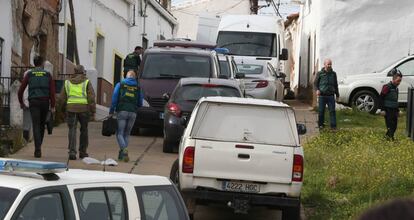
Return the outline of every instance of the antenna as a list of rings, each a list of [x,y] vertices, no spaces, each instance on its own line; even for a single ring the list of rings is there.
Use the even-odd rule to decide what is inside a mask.
[[[69,166],[70,158],[68,157],[66,164],[66,171],[68,171],[69,170]]]
[[[104,157],[103,168],[103,172],[107,171],[106,170],[106,159],[107,161],[106,157],[107,159],[106,155],[106,153]]]

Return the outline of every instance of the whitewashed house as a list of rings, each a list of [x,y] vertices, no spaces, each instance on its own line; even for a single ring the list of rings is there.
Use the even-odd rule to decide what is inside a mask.
[[[294,20],[291,26],[287,26],[287,35],[291,36],[294,54],[291,68],[292,74],[291,86],[300,95],[305,97],[312,97],[312,86],[314,74],[323,67],[323,60],[330,57],[333,61],[333,67],[339,78],[349,75],[375,71],[382,68],[396,60],[414,52],[414,0],[401,0],[397,2],[389,0],[374,1],[370,0],[294,0],[302,5],[299,18]]]
[[[11,55],[11,51],[13,40],[12,42],[13,37],[12,30],[12,14],[11,1],[0,1],[0,21],[2,21],[0,27],[0,77],[10,77]],[[0,91],[1,92],[2,87]]]
[[[158,1],[154,0],[74,0],[75,21],[77,41],[80,64],[84,65],[88,72],[89,77],[93,83],[97,99],[98,105],[110,107],[113,86],[122,79],[122,71],[123,59],[134,50],[135,46],[151,47],[155,40],[166,39],[174,37],[178,22]],[[67,61],[66,66],[62,64],[62,69],[61,73],[69,74],[73,72],[74,52],[74,42],[70,34],[73,29],[70,22],[69,4],[61,10],[60,20],[66,24],[66,28],[61,28],[60,33],[59,48],[61,54],[66,54]]]

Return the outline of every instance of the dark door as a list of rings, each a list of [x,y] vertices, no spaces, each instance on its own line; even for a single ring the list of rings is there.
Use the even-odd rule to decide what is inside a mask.
[[[113,83],[114,87],[119,81],[120,83],[121,78],[122,62],[122,58],[119,56],[115,54],[114,61],[114,85]]]

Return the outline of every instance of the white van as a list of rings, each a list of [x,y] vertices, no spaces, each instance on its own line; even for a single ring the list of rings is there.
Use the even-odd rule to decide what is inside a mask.
[[[223,16],[219,25],[217,39],[217,47],[221,47],[229,49],[231,54],[235,56],[235,60],[238,64],[243,63],[245,59],[260,59],[269,60],[277,71],[285,72],[281,68],[281,61],[288,60],[288,51],[284,48],[285,44],[284,35],[284,24],[282,19],[274,16],[248,15],[230,15],[226,16]],[[289,75],[286,79],[290,79]]]

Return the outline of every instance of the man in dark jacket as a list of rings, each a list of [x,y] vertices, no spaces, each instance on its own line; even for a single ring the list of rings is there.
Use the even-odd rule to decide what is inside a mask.
[[[391,81],[383,86],[380,96],[380,104],[379,108],[381,109],[381,113],[385,118],[386,126],[387,128],[386,137],[391,140],[394,140],[394,134],[397,128],[397,125],[399,113],[398,92],[399,94],[398,87],[400,84],[402,79],[402,75],[400,71],[396,69],[393,69],[392,72],[393,77]]]
[[[332,62],[329,58],[324,61],[324,68],[318,72],[315,78],[314,85],[315,90],[319,100],[319,116],[318,125],[321,130],[324,126],[324,121],[325,107],[327,104],[330,116],[330,123],[331,129],[335,130],[337,125],[336,124],[335,98],[339,97],[338,85],[336,72],[333,71],[332,66]]]
[[[44,70],[44,65],[45,61],[43,57],[39,56],[36,56],[33,61],[34,61],[35,68],[31,70],[25,75],[21,85],[18,92],[18,98],[22,109],[26,109],[29,108],[31,115],[33,126],[33,130],[34,140],[35,146],[34,157],[39,158],[41,157],[41,146],[43,142],[46,118],[50,109],[53,113],[55,110],[55,84],[53,79],[50,73]],[[28,97],[29,103],[27,107],[23,100],[23,94],[27,86],[29,87],[28,91],[29,93]]]
[[[137,109],[142,106],[143,102],[143,96],[137,81],[135,72],[131,70],[127,74],[126,78],[115,86],[112,98],[112,103],[109,114],[111,117],[116,111],[117,115],[117,121],[118,123],[116,135],[118,143],[120,148],[117,160],[127,162],[129,161],[128,151],[129,137],[135,121]]]
[[[131,53],[126,56],[124,60],[124,78],[126,78],[126,75],[129,70],[132,70],[136,72],[137,74],[140,65],[141,63],[141,59],[140,55],[142,54],[143,50],[143,48],[139,46],[136,46],[134,52]]]
[[[87,152],[88,144],[88,123],[90,118],[92,118],[96,111],[95,95],[93,87],[91,83],[87,78],[85,74],[85,68],[81,65],[77,65],[75,68],[75,74],[73,74],[69,80],[66,80],[60,96],[62,105],[66,112],[66,118],[69,129],[68,138],[69,160],[76,160],[76,132],[78,120],[80,124],[80,133],[79,156],[81,159],[89,156]]]

